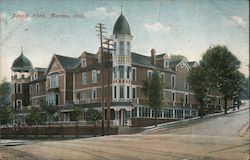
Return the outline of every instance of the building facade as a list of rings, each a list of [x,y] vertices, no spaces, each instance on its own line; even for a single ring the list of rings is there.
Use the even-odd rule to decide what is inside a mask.
[[[42,100],[51,105],[57,106],[61,109],[56,115],[58,121],[66,121],[64,122],[75,121],[72,112],[72,105],[80,105],[85,112],[91,107],[99,111],[102,111],[101,102],[104,97],[105,111],[107,116],[107,106],[110,106],[110,120],[113,125],[134,125],[135,121],[139,119],[152,119],[155,113],[159,119],[166,120],[172,119],[172,120],[188,118],[198,116],[198,112],[199,108],[193,94],[188,85],[186,78],[190,70],[198,65],[197,62],[187,62],[186,60],[172,61],[167,53],[158,54],[154,48],[148,53],[152,56],[136,53],[131,51],[133,40],[133,36],[130,30],[129,24],[123,14],[121,14],[114,25],[112,39],[115,45],[111,51],[104,47],[103,59],[100,48],[96,53],[83,52],[79,57],[71,57],[59,55],[53,55],[49,63],[47,68],[33,68],[31,62],[22,54],[13,62],[12,69],[13,73],[12,82],[14,90],[12,95],[13,107],[17,109],[24,120],[30,106],[39,107]],[[164,97],[162,110],[156,113],[146,105],[146,100],[142,91],[143,81],[152,77],[153,71],[159,71],[164,83]],[[221,110],[222,102],[218,92],[210,96],[214,99],[206,107]],[[82,121],[87,121],[85,114]],[[104,66],[102,68],[102,59]],[[102,72],[105,76],[102,78]]]

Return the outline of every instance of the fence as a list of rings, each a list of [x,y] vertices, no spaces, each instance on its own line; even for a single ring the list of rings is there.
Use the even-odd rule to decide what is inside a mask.
[[[4,138],[18,138],[37,137],[50,137],[55,136],[59,137],[70,136],[74,136],[78,137],[85,136],[92,136],[101,135],[101,126],[94,126],[96,125],[88,126],[65,126],[63,125],[59,126],[55,126],[45,125],[43,126],[29,126],[11,127],[1,128],[1,137]],[[111,126],[109,130],[109,135],[117,135],[118,133],[118,127]],[[107,127],[105,127],[105,135],[107,135]]]

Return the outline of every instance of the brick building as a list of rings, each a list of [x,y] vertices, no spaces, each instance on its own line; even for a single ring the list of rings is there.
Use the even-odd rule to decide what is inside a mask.
[[[197,62],[188,62],[185,60],[171,61],[167,53],[157,54],[155,48],[150,51],[151,56],[146,56],[139,53],[135,53],[131,51],[131,46],[133,37],[130,31],[129,24],[123,14],[121,14],[114,25],[112,38],[114,42],[114,49],[109,53],[106,47],[104,50],[104,69],[102,70],[101,60],[102,61],[100,48],[96,53],[83,52],[79,57],[68,57],[54,54],[49,63],[48,68],[32,68],[32,63],[22,54],[13,62],[12,71],[13,71],[12,82],[14,90],[12,95],[13,107],[18,108],[24,120],[30,105],[39,107],[40,101],[46,100],[48,104],[59,106],[60,111],[57,115],[59,121],[71,121],[75,119],[72,116],[72,104],[80,105],[85,112],[90,106],[95,108],[96,110],[101,111],[101,102],[104,92],[104,98],[105,106],[110,105],[111,121],[113,125],[133,125],[138,119],[151,120],[154,116],[153,110],[146,106],[145,99],[142,90],[142,82],[152,76],[153,71],[159,71],[164,81],[164,97],[162,110],[157,113],[158,118],[162,120],[180,119],[198,116],[198,106],[191,90],[186,82],[186,78],[190,70],[198,65]],[[221,109],[221,102],[219,94],[210,95],[214,99],[207,107]],[[102,92],[102,84],[101,71],[105,75],[103,80],[104,84],[104,91]],[[85,115],[81,121],[86,121],[86,115]],[[20,67],[19,61],[23,61]],[[22,89],[20,90],[20,83]]]

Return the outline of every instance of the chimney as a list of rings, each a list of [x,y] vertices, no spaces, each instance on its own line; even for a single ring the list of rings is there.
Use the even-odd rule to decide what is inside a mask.
[[[152,65],[156,65],[156,53],[155,49],[151,49],[151,63]]]

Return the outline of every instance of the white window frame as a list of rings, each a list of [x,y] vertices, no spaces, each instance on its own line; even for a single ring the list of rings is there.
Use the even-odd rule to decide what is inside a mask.
[[[32,92],[33,86],[31,85],[29,85],[29,92],[30,96],[32,96]]]
[[[57,74],[53,74],[51,75],[50,76],[50,88],[57,88],[58,86],[58,75]],[[52,86],[52,76],[55,76],[56,77],[56,81],[55,86]]]
[[[137,72],[135,67],[132,67],[132,80],[136,81],[137,74],[136,76],[136,74]],[[133,78],[133,72],[135,76]]]
[[[165,73],[162,72],[161,75],[161,79],[162,77],[163,82],[165,82]]]
[[[36,83],[36,94],[37,96],[40,92],[40,87],[39,83]]]
[[[147,70],[147,78],[152,78],[153,71],[151,70]],[[148,76],[151,74],[151,77]]]
[[[165,68],[169,68],[169,60],[164,60],[164,66]],[[167,66],[166,64],[167,62]]]
[[[119,55],[124,56],[125,54],[125,42],[123,41],[119,41]]]
[[[171,95],[171,100],[174,102],[176,102],[176,92],[172,92]],[[174,94],[174,98],[173,96]]]
[[[113,97],[115,99],[117,99],[117,94],[118,96],[117,92],[118,94],[118,89],[116,88],[119,88],[115,85],[114,84],[113,89],[114,94]]]
[[[97,89],[96,88],[92,88],[92,99],[95,99],[96,101],[97,97]],[[95,92],[95,96],[94,98],[94,94]]]
[[[136,87],[132,87],[132,98],[136,99],[137,97],[137,88]],[[133,92],[135,89],[135,95],[133,94],[134,92]],[[134,96],[133,97],[133,95],[134,95]]]
[[[184,94],[184,104],[188,104],[189,102],[189,95],[188,94]]]
[[[131,95],[130,91],[131,93],[130,86],[127,86],[126,89],[126,98],[129,99],[131,98],[131,96],[130,93]]]
[[[127,50],[126,48],[127,52],[127,55],[130,55],[130,49],[131,45],[130,41],[127,41],[126,46],[127,44]]]
[[[23,105],[22,102],[22,101],[23,100],[19,99],[17,100],[16,101],[16,107],[18,107],[18,102],[21,102],[20,105],[21,103],[20,108],[21,110]]]
[[[85,63],[87,62],[86,59],[87,58],[83,58],[81,62],[81,66],[82,68],[86,67],[87,64]]]
[[[21,95],[22,91],[22,83],[16,83],[16,93],[20,93]],[[18,85],[20,85],[20,92],[18,92]]]
[[[120,99],[124,99],[125,97],[125,93],[124,95],[125,91],[125,86],[124,85],[120,85],[119,88],[119,97]],[[121,87],[123,87],[123,97],[121,97],[122,92],[121,91]]]
[[[92,70],[92,83],[97,83],[97,71],[96,70]],[[95,74],[95,78],[94,80],[94,76]]]
[[[171,75],[171,87],[176,87],[176,76],[175,75]],[[174,78],[174,82],[173,82],[173,78]],[[173,84],[174,83],[174,84]]]
[[[82,84],[85,85],[87,84],[87,72],[83,72],[82,75]]]

